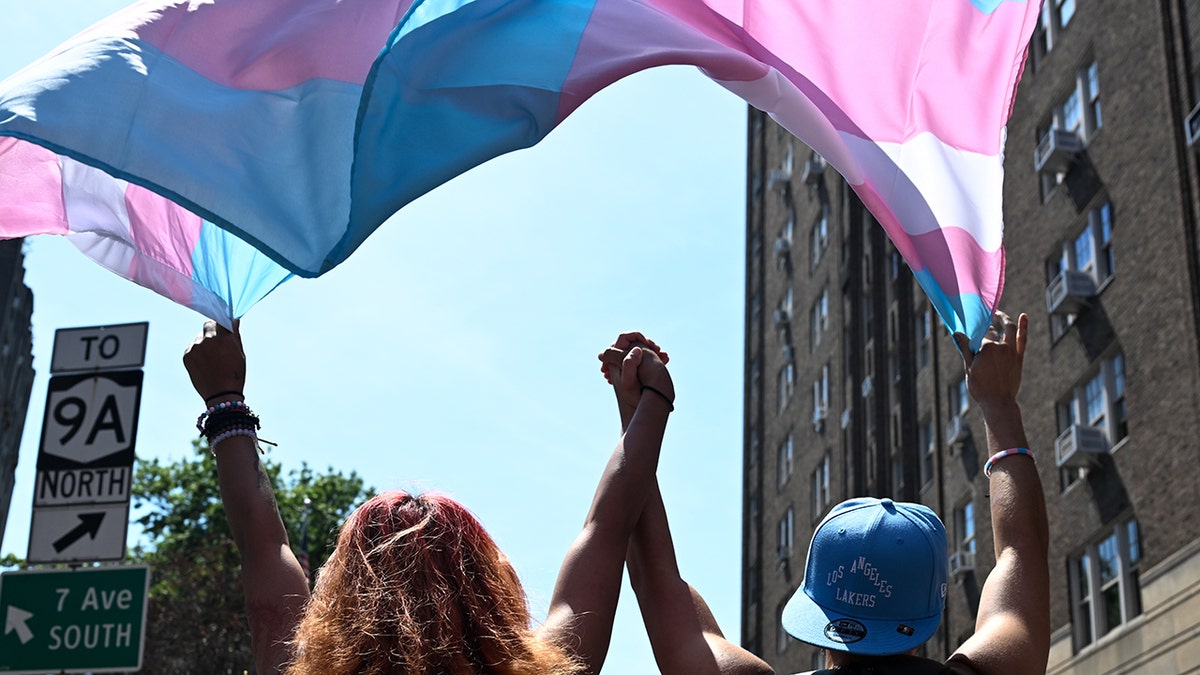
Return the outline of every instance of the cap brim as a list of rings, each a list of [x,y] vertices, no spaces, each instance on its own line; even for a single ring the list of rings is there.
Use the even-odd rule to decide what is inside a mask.
[[[789,634],[804,642],[827,649],[865,655],[885,655],[905,653],[924,644],[936,631],[941,621],[941,612],[931,617],[903,621],[887,620],[866,620],[825,608],[815,602],[805,591],[803,582],[787,603],[781,617],[782,625]]]

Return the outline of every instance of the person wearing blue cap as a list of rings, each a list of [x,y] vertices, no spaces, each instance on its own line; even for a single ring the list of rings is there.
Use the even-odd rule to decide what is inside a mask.
[[[985,419],[990,458],[983,469],[988,479],[996,564],[983,585],[974,634],[943,663],[915,655],[939,627],[947,590],[948,549],[945,528],[935,513],[923,505],[870,498],[851,499],[835,506],[816,528],[808,554],[803,582],[784,608],[782,626],[797,639],[825,649],[827,670],[810,672],[839,674],[1020,675],[1045,672],[1050,641],[1048,527],[1042,486],[1028,446],[1017,401],[1029,320],[1024,313],[1016,320],[998,311],[978,353],[973,354],[961,334],[954,336],[963,356],[969,392],[980,405]]]

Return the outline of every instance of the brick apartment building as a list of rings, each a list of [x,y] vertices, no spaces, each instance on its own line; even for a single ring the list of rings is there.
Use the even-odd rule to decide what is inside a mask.
[[[20,445],[34,378],[31,324],[33,301],[32,292],[24,282],[24,270],[23,239],[0,240],[0,541],[3,537],[10,507]]]
[[[1200,273],[1200,140],[1200,62],[1200,7],[1185,0],[1046,0],[1008,130],[1004,194],[1008,267],[1002,309],[1030,313],[1031,325],[1021,402],[1046,494],[1050,519],[1053,639],[1049,673],[1200,673]],[[944,657],[971,635],[983,581],[994,562],[983,462],[986,450],[981,416],[966,394],[961,361],[949,337],[884,233],[835,171],[759,112],[750,111],[748,168],[742,641],[783,674],[821,666],[816,649],[788,637],[778,622],[783,605],[802,580],[804,556],[815,525],[833,504],[854,495],[886,496],[928,504],[943,517],[951,543],[951,585],[942,626],[925,648],[930,657]]]

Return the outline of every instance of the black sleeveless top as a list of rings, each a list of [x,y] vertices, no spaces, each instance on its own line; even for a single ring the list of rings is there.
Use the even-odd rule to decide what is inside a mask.
[[[958,675],[958,672],[952,669],[944,663],[930,659],[907,655],[896,655],[865,663],[858,663],[831,669],[824,669],[796,675]]]

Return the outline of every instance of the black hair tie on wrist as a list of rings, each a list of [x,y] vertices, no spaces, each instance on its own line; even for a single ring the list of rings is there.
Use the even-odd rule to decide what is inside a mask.
[[[668,403],[669,411],[673,412],[674,408],[673,401],[664,393],[660,390],[650,385],[643,385],[641,389],[644,392],[648,390],[656,394]]]
[[[206,404],[213,400],[224,396],[231,395],[244,396],[243,392],[232,390],[227,391],[222,391],[205,398],[204,400]]]

